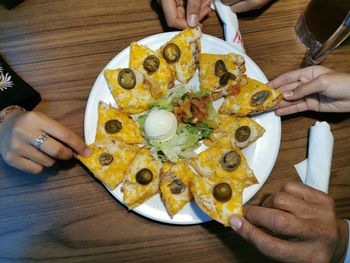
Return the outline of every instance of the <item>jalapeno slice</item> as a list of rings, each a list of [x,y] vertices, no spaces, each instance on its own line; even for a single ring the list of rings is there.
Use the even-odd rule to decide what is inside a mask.
[[[172,43],[168,43],[163,49],[163,56],[168,63],[173,63],[177,62],[180,58],[181,54],[181,52],[179,48],[176,44]]]
[[[222,77],[226,72],[227,74],[227,69],[225,64],[223,60],[219,59],[221,60],[217,60],[215,64],[215,75],[218,77]]]
[[[220,164],[224,170],[231,172],[235,170],[240,164],[241,160],[241,157],[237,152],[233,151],[228,151],[230,152],[225,153],[220,160]]]
[[[233,80],[236,80],[236,76],[230,72],[228,72],[229,74],[229,78]]]
[[[104,128],[105,126],[105,131],[110,134],[113,134],[119,132],[122,128],[122,124],[119,120],[115,119],[111,120],[110,120],[106,122]]]
[[[104,152],[100,154],[99,159],[100,164],[106,166],[104,165],[108,165],[113,161],[113,157],[110,153]]]
[[[136,173],[136,180],[139,184],[143,185],[147,185],[148,184],[152,181],[153,177],[153,173],[148,169],[146,168],[144,168],[140,170]]]
[[[267,90],[263,90],[254,94],[251,99],[251,105],[256,106],[263,104],[268,98],[270,96],[271,92]]]
[[[220,201],[221,202],[225,202],[229,201],[232,195],[232,191],[231,186],[227,183],[220,183],[216,185],[213,190],[213,194],[216,200]]]
[[[225,73],[220,77],[219,82],[220,86],[226,86],[230,78],[230,74],[231,73],[227,72]]]
[[[246,141],[249,137],[251,133],[251,129],[247,126],[242,126],[238,128],[235,132],[235,138],[238,142],[242,142]]]
[[[156,72],[159,68],[160,62],[159,57],[158,59],[155,55],[151,55],[146,57],[143,63],[143,66],[146,71],[150,73]]]
[[[129,68],[123,68],[119,73],[118,78],[118,82],[121,87],[128,90],[134,88],[136,84],[136,77],[134,71]]]
[[[183,182],[179,179],[175,179],[170,183],[172,184],[169,184],[170,191],[174,194],[178,194],[182,193],[185,189],[185,186]]]

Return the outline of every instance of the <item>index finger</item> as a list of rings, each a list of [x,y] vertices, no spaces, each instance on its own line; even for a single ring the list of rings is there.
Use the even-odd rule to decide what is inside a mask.
[[[322,66],[316,65],[292,71],[282,74],[270,82],[269,83],[270,86],[274,88],[278,88],[284,85],[296,82],[306,83],[314,79],[323,74],[332,72],[334,71],[330,69]]]
[[[212,10],[209,6],[212,1],[213,0],[203,0],[201,4],[199,15],[199,21],[202,21],[204,17],[206,17]]]
[[[303,221],[303,217],[299,217],[298,214],[294,214],[289,211],[286,211],[290,208],[285,206],[280,205],[281,208],[274,206],[273,205],[269,207],[264,205],[264,207],[258,206],[248,205],[244,207],[244,215],[247,220],[251,223],[257,226],[260,226],[276,234],[285,236],[289,237],[293,237],[304,240],[317,236],[318,233],[309,225],[308,221],[304,220]],[[317,209],[313,207],[313,211],[317,211]],[[311,208],[305,204],[304,207]],[[310,216],[309,218],[315,218]],[[311,213],[311,211],[306,211],[309,212]]]
[[[48,134],[62,142],[68,146],[74,151],[79,154],[84,156],[88,156],[90,154],[90,150],[86,144],[72,131],[59,123],[43,114],[42,114],[38,122],[39,126],[40,129]]]
[[[267,85],[271,86],[273,88],[279,88],[287,84],[298,82],[300,78],[301,74],[301,70],[294,70],[296,71],[292,71],[284,73],[280,75],[276,78],[268,83]]]
[[[177,7],[175,1],[171,0],[162,0],[161,3],[164,13],[168,26],[176,28],[183,29],[187,27],[187,23],[185,19],[185,17],[179,17]]]
[[[323,192],[306,185],[299,182],[288,182],[282,187],[281,191],[284,192],[288,193],[294,196],[302,199],[305,200],[310,203],[317,204],[324,203],[325,201],[329,202],[329,198],[328,195]]]

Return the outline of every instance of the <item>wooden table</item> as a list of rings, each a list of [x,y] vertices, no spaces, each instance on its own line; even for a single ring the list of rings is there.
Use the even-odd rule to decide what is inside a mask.
[[[91,176],[76,161],[61,162],[37,177],[10,168],[1,160],[0,165],[0,262],[204,262],[271,262],[232,231],[215,222],[191,226],[173,226],[150,221],[126,209],[119,203]],[[84,111],[91,87],[103,67],[117,54],[132,42],[169,29],[161,25],[159,17],[164,21],[156,1],[136,0],[91,0],[87,1],[69,0],[27,0],[11,11],[0,8],[0,52],[18,74],[42,94],[43,100],[39,109],[72,129],[83,138]],[[330,121],[335,141],[329,194],[336,200],[336,211],[340,217],[350,218],[350,125],[349,114],[325,114],[305,113],[283,118],[281,147],[275,166],[267,182],[253,199],[252,203],[259,203],[263,196],[278,190],[285,182],[298,179],[293,165],[306,158],[308,128],[317,120]],[[307,0],[282,0],[274,3],[262,12],[240,17],[240,26],[248,55],[258,64],[270,80],[281,73],[298,68],[305,53],[304,48],[297,42],[293,27],[300,11],[306,5]],[[350,72],[350,41],[348,40],[325,60],[323,64],[339,71]],[[204,23],[204,32],[222,38],[224,32],[214,11]]]

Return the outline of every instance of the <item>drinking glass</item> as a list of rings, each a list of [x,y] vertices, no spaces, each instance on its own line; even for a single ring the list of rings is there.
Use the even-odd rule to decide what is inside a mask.
[[[350,34],[350,0],[311,0],[304,11],[299,17],[295,27],[296,36],[301,44],[305,46],[308,50],[306,57],[306,64],[318,64],[331,52],[343,42]]]

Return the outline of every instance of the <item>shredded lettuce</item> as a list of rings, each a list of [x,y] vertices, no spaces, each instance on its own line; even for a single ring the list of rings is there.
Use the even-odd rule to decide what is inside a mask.
[[[195,127],[191,125],[187,124],[180,123],[178,127],[176,135],[172,139],[163,142],[152,140],[148,141],[151,147],[151,152],[159,159],[164,161],[166,159],[172,162],[176,162],[182,158],[192,158],[196,156],[195,149],[199,147],[199,141],[203,138],[208,136],[212,131],[210,127],[205,124],[201,127]]]
[[[211,128],[216,128],[218,125],[218,119],[217,114],[214,108],[212,103],[211,102],[208,106],[208,117],[206,121],[206,124]]]
[[[135,120],[139,122],[140,126],[142,129],[143,132],[144,130],[145,121],[149,112],[148,111],[144,113],[139,115],[136,118],[135,116]]]
[[[152,108],[156,108],[163,109],[170,111],[172,111],[174,106],[184,94],[190,91],[190,90],[187,86],[183,85],[178,85],[171,90],[169,92],[166,96],[158,100],[153,103]]]

